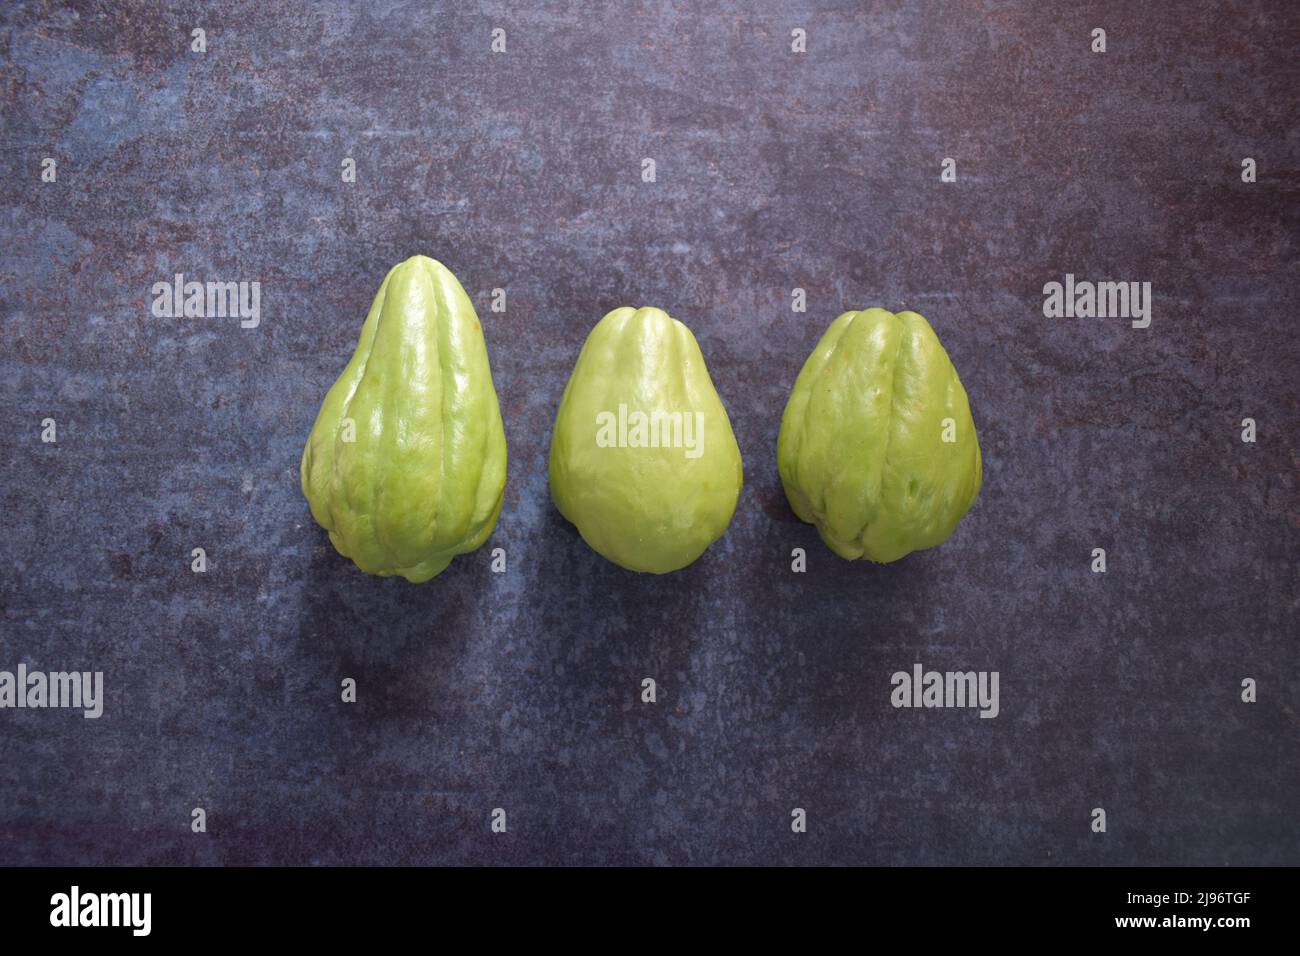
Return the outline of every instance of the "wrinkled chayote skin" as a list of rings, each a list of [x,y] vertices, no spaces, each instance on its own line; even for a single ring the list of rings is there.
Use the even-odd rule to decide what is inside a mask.
[[[445,569],[454,556],[478,549],[492,531],[502,508],[506,469],[506,441],[482,331],[473,306],[453,274],[439,262],[418,254],[394,267],[384,279],[370,309],[353,356],[323,402],[301,460],[301,483],[315,519],[327,532],[336,549],[367,573],[401,576],[412,582],[426,581]]]
[[[834,320],[802,368],[784,412],[778,442],[778,468],[788,499],[799,519],[815,525],[826,544],[841,557],[891,563],[916,550],[932,547],[945,541],[977,497],[982,481],[981,455],[967,395],[948,356],[926,319],[914,312],[893,313],[875,308],[844,313]]]
[[[554,504],[595,551],[628,570],[663,574],[689,565],[726,531],[732,517],[743,480],[741,457],[726,411],[714,387],[697,342],[687,327],[656,308],[619,308],[606,315],[589,334],[562,397],[552,437],[549,476]],[[658,432],[633,427],[636,420],[646,423],[657,412]],[[629,424],[626,443],[621,442],[620,405]],[[659,447],[643,447],[652,434],[660,435]]]

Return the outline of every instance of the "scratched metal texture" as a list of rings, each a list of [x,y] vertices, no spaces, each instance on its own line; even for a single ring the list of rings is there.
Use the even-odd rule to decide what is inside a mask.
[[[6,3],[0,11],[3,532],[0,536],[0,668],[103,670],[107,710],[97,722],[66,712],[0,711],[0,863],[227,864],[1300,864],[1298,386],[1300,4],[1288,3],[817,3],[421,4],[374,2]],[[365,311],[388,266],[416,252],[439,258],[460,277],[482,317],[510,446],[505,509],[487,546],[424,586],[364,576],[332,550],[298,489],[298,458],[322,397],[351,354]],[[920,310],[941,336],[970,394],[986,465],[983,493],[950,542],[887,567],[839,560],[788,509],[775,468],[778,421],[799,366],[836,313],[873,305]],[[548,500],[548,430],[585,333],[611,307],[662,306],[695,330],[745,456],[745,485],[731,529],[693,567],[666,577],[632,575],[593,554]],[[891,708],[889,677],[914,665],[1000,672],[1001,714]],[[180,272],[193,279],[261,282],[262,323],[152,317],[149,287]],[[1152,282],[1153,320],[1044,319],[1042,286],[1065,275]],[[357,704],[339,702],[342,678],[359,681]],[[639,702],[642,678],[658,681],[659,703]],[[206,808],[208,833],[190,833],[191,808]],[[44,417],[58,421],[57,445],[38,441]],[[189,571],[193,547],[208,550],[207,574]],[[490,549],[506,549],[507,573],[489,572]],[[508,289],[505,314],[487,310],[494,287]],[[808,30],[807,54],[789,51],[793,28]],[[1107,53],[1089,51],[1092,28],[1107,29]],[[808,833],[790,832],[794,807],[808,810]],[[1089,831],[1093,807],[1109,814],[1105,835]],[[957,182],[939,182],[942,158],[957,160]],[[1258,421],[1258,443],[1239,440],[1244,417]],[[1107,549],[1108,573],[1089,571],[1095,547]],[[1258,703],[1239,701],[1245,677],[1258,681]],[[507,810],[507,833],[489,832],[494,807]],[[807,289],[807,313],[791,312],[792,288]],[[793,548],[807,549],[808,572],[791,573]],[[1258,161],[1258,182],[1240,181],[1245,156]],[[644,157],[657,160],[657,183],[640,182]],[[57,159],[57,182],[39,180],[45,156]],[[506,30],[507,52],[490,52],[492,28]],[[206,30],[207,53],[189,50],[193,28]]]

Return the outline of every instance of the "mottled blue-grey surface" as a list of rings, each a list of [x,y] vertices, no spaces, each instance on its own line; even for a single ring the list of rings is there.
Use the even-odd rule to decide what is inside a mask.
[[[1300,7],[1292,3],[1071,3],[571,4],[249,3],[7,3],[0,14],[3,533],[0,537],[0,669],[103,670],[108,701],[99,721],[63,711],[0,710],[0,863],[449,863],[1300,864],[1298,381]],[[425,586],[365,576],[333,551],[298,490],[298,458],[322,397],[349,357],[370,300],[390,265],[417,252],[439,258],[459,276],[482,316],[511,451],[505,509],[489,544]],[[983,494],[949,543],[887,567],[839,560],[788,509],[775,468],[776,429],[792,380],[823,329],[840,310],[873,305],[921,310],[946,344],[970,395],[986,463]],[[588,328],[619,305],[662,306],[696,332],[744,454],[746,484],[730,531],[691,568],[663,578],[625,573],[593,553],[549,503],[548,434],[563,386]],[[1001,673],[1001,714],[891,708],[889,676],[913,665]],[[192,280],[260,281],[262,321],[154,318],[149,287],[180,272]],[[1044,318],[1042,287],[1065,276],[1152,282],[1153,320]],[[659,703],[640,703],[642,678],[658,681]],[[359,703],[339,701],[344,677],[359,681]],[[190,833],[192,808],[207,809],[208,833]],[[508,833],[489,832],[492,808],[506,808]],[[506,549],[507,573],[490,573],[490,549]],[[791,833],[793,807],[808,810],[808,833]],[[791,29],[807,29],[808,52],[791,53]],[[1106,834],[1089,831],[1093,807],[1108,811]],[[506,313],[488,310],[494,287],[508,289]],[[57,445],[39,440],[44,418],[57,420]],[[793,548],[807,549],[808,572],[791,573]],[[207,573],[190,572],[194,547],[207,549]],[[1092,28],[1107,30],[1107,53],[1090,51]],[[792,288],[807,289],[808,312],[791,311]],[[957,182],[939,181],[943,158],[956,159]],[[1258,442],[1241,441],[1243,417],[1257,420]],[[1093,548],[1106,549],[1108,572],[1090,571]],[[1242,182],[1242,158],[1257,160],[1258,182]],[[1240,701],[1246,677],[1258,681],[1258,703]],[[645,157],[657,160],[657,183],[640,181]],[[43,158],[57,160],[57,181],[41,182]]]

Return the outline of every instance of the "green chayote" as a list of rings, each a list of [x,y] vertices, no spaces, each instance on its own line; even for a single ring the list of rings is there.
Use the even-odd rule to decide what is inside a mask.
[[[844,313],[835,319],[801,369],[784,412],[778,440],[778,470],[792,508],[801,520],[814,524],[827,545],[843,558],[890,562],[945,541],[977,497],[982,481],[981,455],[967,395],[948,356],[926,319],[914,312],[893,313],[875,308]]]
[[[502,506],[506,469],[506,442],[482,330],[473,306],[453,274],[439,262],[417,255],[392,268],[375,297],[351,360],[324,399],[301,460],[301,484],[315,520],[326,529],[335,548],[369,574],[402,576],[413,582],[423,582],[443,571],[454,556],[476,550],[493,530]]]
[[[667,573],[690,564],[724,533],[731,520],[743,480],[741,457],[727,414],[717,394],[694,336],[686,326],[656,308],[619,308],[606,315],[588,335],[562,397],[552,436],[549,475],[554,504],[595,551],[622,567],[639,572]]]

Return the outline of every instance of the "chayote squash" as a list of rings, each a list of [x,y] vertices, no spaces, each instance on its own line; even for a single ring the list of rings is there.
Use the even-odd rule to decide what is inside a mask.
[[[843,558],[890,562],[945,541],[977,497],[982,481],[981,455],[967,395],[948,356],[926,319],[914,312],[893,313],[875,308],[844,313],[835,319],[802,368],[785,409],[778,439],[778,470],[792,509],[801,520],[814,524],[827,545]]]
[[[742,461],[727,413],[714,387],[698,345],[689,328],[657,308],[619,308],[606,315],[588,335],[563,394],[552,435],[549,471],[551,493],[556,506],[594,550],[622,567],[638,572],[667,573],[690,564],[724,533],[731,520],[743,480]]]
[[[301,460],[301,483],[315,520],[326,529],[335,548],[367,573],[400,576],[422,583],[444,570],[454,556],[478,549],[491,532],[501,511],[506,470],[506,442],[482,330],[471,302],[453,274],[439,262],[417,255],[392,268],[374,298],[351,360],[324,399]]]

